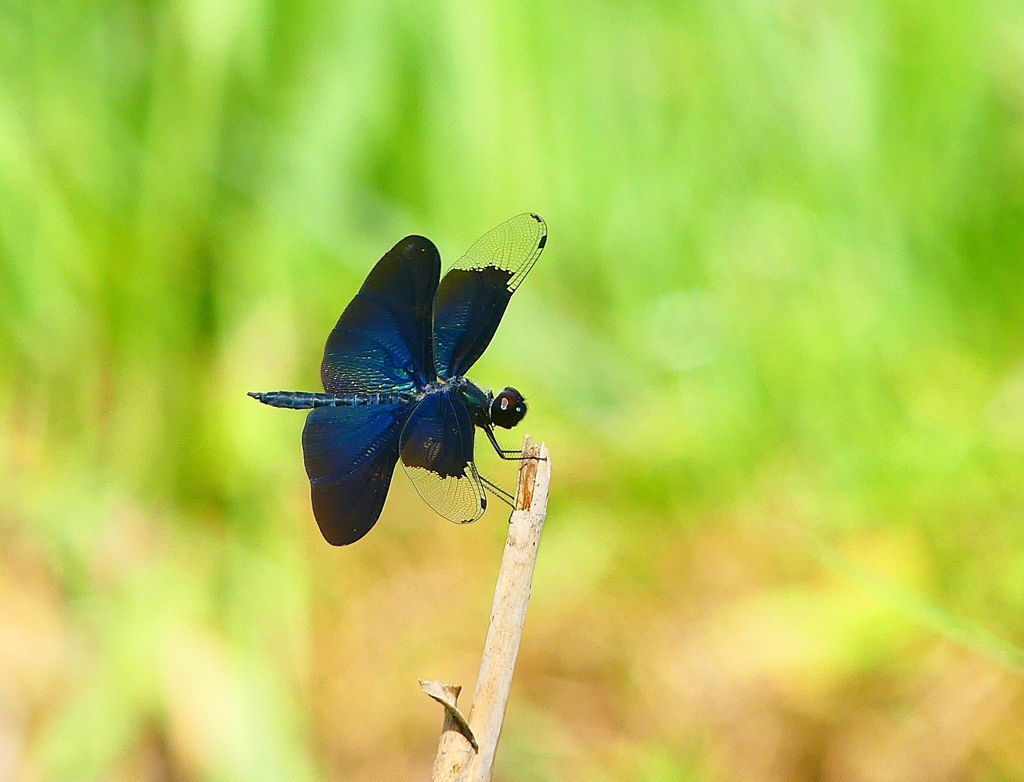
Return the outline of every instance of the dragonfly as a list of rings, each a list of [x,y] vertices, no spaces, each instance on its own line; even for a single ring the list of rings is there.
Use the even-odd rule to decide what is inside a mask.
[[[322,392],[271,391],[248,394],[273,408],[310,409],[302,434],[304,462],[311,487],[312,510],[324,539],[334,546],[348,545],[364,537],[379,519],[399,459],[421,498],[439,514],[460,524],[477,520],[487,508],[486,490],[511,505],[513,496],[479,474],[474,458],[474,429],[480,427],[501,459],[521,459],[521,451],[501,448],[494,427],[512,429],[528,412],[524,396],[511,385],[496,394],[475,384],[465,375],[487,348],[513,295],[533,267],[547,243],[545,220],[532,212],[515,216],[485,234],[440,278],[441,260],[437,247],[426,237],[411,234],[397,243],[378,261],[328,337],[321,366]]]

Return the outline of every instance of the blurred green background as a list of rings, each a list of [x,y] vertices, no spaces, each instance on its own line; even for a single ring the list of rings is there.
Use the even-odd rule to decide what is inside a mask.
[[[443,715],[415,684],[420,675],[473,686],[506,526],[501,506],[464,528],[433,515],[399,470],[380,524],[355,547],[334,550],[321,539],[310,510],[299,440],[304,415],[257,405],[247,390],[316,389],[325,336],[375,260],[406,233],[430,235],[448,264],[497,223],[527,209],[546,217],[551,240],[472,378],[487,387],[518,386],[532,410],[506,444],[528,432],[551,446],[554,475],[550,512],[496,773],[500,781],[836,780],[845,782],[1024,779],[1024,116],[1024,7],[1014,2],[743,0],[722,3],[484,0],[8,0],[0,5],[0,780],[426,780]],[[481,471],[509,487],[516,471],[481,448]]]

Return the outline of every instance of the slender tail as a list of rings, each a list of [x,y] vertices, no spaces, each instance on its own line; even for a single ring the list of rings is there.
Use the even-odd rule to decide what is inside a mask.
[[[292,409],[309,409],[327,406],[347,406],[404,404],[415,401],[419,398],[414,391],[378,392],[362,394],[349,394],[289,391],[247,392],[249,396],[269,406]]]
[[[248,396],[270,406],[292,409],[308,409],[334,403],[334,396],[307,392],[275,391],[268,392],[248,392]]]

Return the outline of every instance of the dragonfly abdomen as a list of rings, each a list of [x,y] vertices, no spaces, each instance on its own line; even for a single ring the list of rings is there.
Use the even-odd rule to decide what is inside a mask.
[[[408,392],[384,392],[368,394],[341,394],[286,391],[273,391],[269,392],[249,392],[248,395],[265,404],[275,407],[294,409],[309,409],[319,407],[402,404],[416,400],[416,394]]]

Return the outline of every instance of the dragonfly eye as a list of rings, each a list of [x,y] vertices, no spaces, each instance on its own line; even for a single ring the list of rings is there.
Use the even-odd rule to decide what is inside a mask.
[[[520,422],[527,412],[527,406],[523,397],[517,390],[511,387],[507,387],[496,396],[491,405],[491,420],[494,425],[504,428],[512,428]]]

